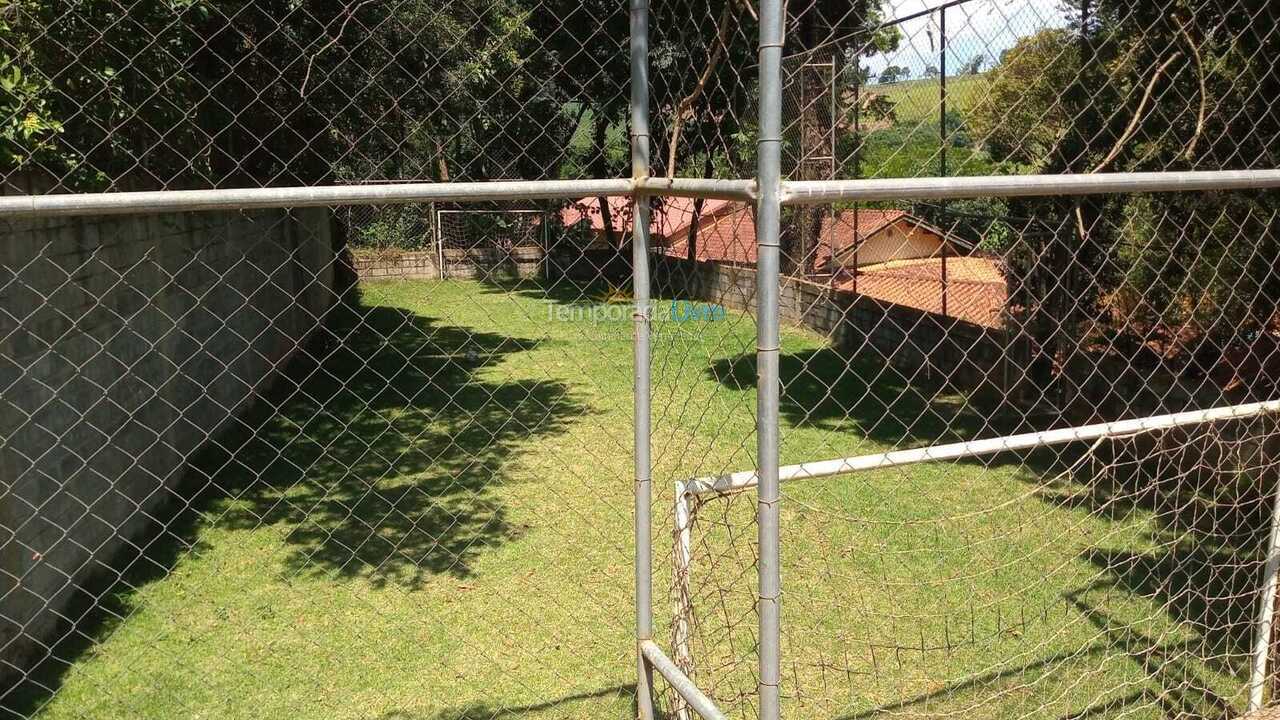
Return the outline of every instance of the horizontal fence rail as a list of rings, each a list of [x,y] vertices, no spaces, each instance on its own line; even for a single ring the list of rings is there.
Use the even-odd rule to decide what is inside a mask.
[[[0,216],[61,216],[322,206],[351,205],[380,205],[434,202],[459,202],[572,199],[588,196],[630,195],[634,189],[631,179],[605,179],[601,180],[547,180],[440,183],[399,183],[273,188],[259,188],[32,195],[0,197]]]
[[[351,205],[574,199],[586,196],[630,196],[638,194],[677,197],[754,201],[756,192],[754,180],[641,178],[637,180],[619,179],[552,181],[506,181],[451,183],[398,183],[297,187],[23,195],[0,197],[0,217],[62,216]],[[1280,170],[1160,172],[1156,173],[1107,173],[1088,175],[1057,175],[942,177],[833,181],[793,181],[781,183],[783,205],[820,204],[841,201],[875,201],[897,199],[954,199],[990,196],[1015,197],[1151,192],[1234,191],[1280,188]]]
[[[1010,197],[1196,191],[1259,190],[1280,187],[1280,170],[1246,170],[1242,171],[1208,171],[992,176],[898,178],[858,180],[796,181],[783,183],[783,205],[819,204],[840,201],[870,201],[928,199],[958,199],[991,196]]]

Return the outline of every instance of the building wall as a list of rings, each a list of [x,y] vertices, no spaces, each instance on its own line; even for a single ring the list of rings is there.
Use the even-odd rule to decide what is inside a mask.
[[[916,259],[932,257],[941,251],[942,238],[932,232],[915,226],[906,222],[899,221],[880,231],[864,242],[858,249],[856,256],[856,263],[861,266],[899,260]],[[840,259],[840,266],[852,269],[854,262],[854,254],[850,252],[844,254]]]
[[[8,675],[23,671],[41,660],[68,629],[66,617],[95,583],[115,578],[143,541],[176,516],[175,492],[195,451],[254,401],[321,320],[334,295],[334,247],[329,210],[319,208],[293,211],[211,212],[0,221],[0,481],[0,658]]]
[[[545,253],[539,248],[515,248],[509,252],[494,250],[470,250],[448,249],[444,251],[444,277],[450,279],[491,279],[515,277],[533,277],[540,273]],[[438,250],[402,251],[368,250],[353,250],[352,261],[358,278],[366,280],[441,279]]]

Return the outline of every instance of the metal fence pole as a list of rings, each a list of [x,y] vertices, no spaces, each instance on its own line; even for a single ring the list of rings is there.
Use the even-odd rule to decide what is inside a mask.
[[[781,60],[784,36],[784,14],[782,0],[762,0],[759,9],[760,24],[759,51],[759,119],[757,237],[758,249],[757,282],[757,428],[759,489],[757,510],[759,557],[758,567],[759,665],[759,720],[777,720],[780,716],[780,644],[779,481],[779,289],[781,180],[780,175],[781,123]]]
[[[641,650],[642,643],[651,640],[653,628],[650,434],[650,295],[648,258],[650,213],[648,194],[636,193],[633,197],[634,204],[632,245],[634,310],[634,357],[635,573],[637,688],[637,707],[640,720],[654,720],[654,703],[651,666]],[[636,180],[649,176],[648,11],[648,0],[631,0],[630,11],[631,94],[630,107],[632,178]]]

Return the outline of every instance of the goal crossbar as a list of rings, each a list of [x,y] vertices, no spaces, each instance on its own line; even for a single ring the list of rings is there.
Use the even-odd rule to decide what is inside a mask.
[[[1280,400],[1266,401],[1175,413],[991,438],[801,463],[780,467],[778,471],[780,481],[823,478],[861,471],[935,461],[987,455],[1009,451],[1150,432],[1181,426],[1224,420],[1244,418],[1280,411]],[[684,493],[691,496],[727,494],[748,490],[757,487],[759,477],[754,469],[722,475],[694,478],[681,483]]]

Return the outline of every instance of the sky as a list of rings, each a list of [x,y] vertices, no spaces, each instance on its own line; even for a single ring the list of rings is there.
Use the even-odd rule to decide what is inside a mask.
[[[970,0],[966,3],[946,9],[948,45],[947,62],[949,76],[974,56],[980,54],[985,57],[984,68],[988,68],[998,60],[1000,53],[1014,44],[1017,39],[1048,27],[1062,27],[1065,22],[1056,0]],[[928,65],[939,66],[939,12],[907,21],[898,26],[903,36],[898,49],[894,53],[863,58],[863,64],[871,69],[873,79],[888,64],[910,67],[913,77],[920,77]],[[883,6],[886,17],[905,17],[941,5],[943,0],[884,0]]]

